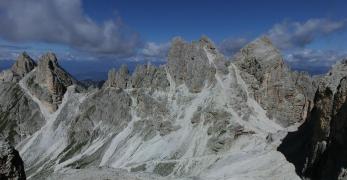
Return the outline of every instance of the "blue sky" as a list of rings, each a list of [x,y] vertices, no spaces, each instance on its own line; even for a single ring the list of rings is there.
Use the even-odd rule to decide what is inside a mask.
[[[312,18],[324,18],[339,19],[346,18],[347,13],[346,11],[347,5],[346,1],[292,0],[288,1],[268,0],[263,1],[253,0],[244,0],[240,1],[232,0],[218,0],[214,1],[210,0],[174,0],[165,0],[148,0],[144,1],[134,0],[125,0],[121,1],[109,0],[97,1],[103,3],[98,3],[94,0],[84,0],[84,6],[87,14],[99,21],[118,15],[130,26],[140,32],[144,38],[154,41],[164,42],[177,35],[182,36],[188,40],[193,40],[199,38],[201,34],[205,34],[216,41],[220,41],[229,36],[256,36],[268,30],[275,24],[287,19],[295,21],[305,21]]]
[[[36,59],[46,51],[55,51],[61,61],[69,61],[61,64],[74,64],[70,61],[92,65],[86,66],[90,71],[99,72],[106,72],[108,67],[117,66],[121,63],[143,63],[149,61],[157,63],[164,63],[171,39],[176,36],[180,36],[189,41],[199,39],[202,35],[206,35],[214,41],[222,53],[229,57],[247,43],[260,36],[267,35],[282,52],[285,59],[294,69],[310,71],[312,73],[321,73],[325,71],[333,64],[347,55],[347,1],[341,0],[331,0],[327,1],[311,0],[302,1],[296,0],[279,1],[271,0],[262,1],[254,0],[231,1],[223,0],[164,0],[42,0],[0,0],[0,63],[4,64],[4,60],[13,60],[20,52],[25,50]],[[72,66],[67,68],[73,70]]]

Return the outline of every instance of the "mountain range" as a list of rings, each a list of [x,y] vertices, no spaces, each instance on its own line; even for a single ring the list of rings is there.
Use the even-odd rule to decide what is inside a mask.
[[[12,179],[109,179],[190,179],[194,180],[241,179],[293,180],[298,179],[347,179],[346,138],[346,127],[347,65],[346,61],[339,62],[325,75],[311,77],[308,73],[292,71],[285,63],[280,52],[267,37],[261,37],[246,45],[229,60],[224,57],[209,38],[203,36],[199,41],[187,42],[180,38],[173,38],[166,65],[138,65],[131,74],[126,65],[110,70],[106,83],[95,85],[91,82],[80,82],[61,67],[54,53],[46,53],[35,62],[27,53],[22,53],[10,69],[2,71],[0,75],[0,160],[0,177]]]

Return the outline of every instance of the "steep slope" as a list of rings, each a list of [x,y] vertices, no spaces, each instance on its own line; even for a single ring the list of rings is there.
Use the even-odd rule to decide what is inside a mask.
[[[253,93],[243,79],[237,66],[225,60],[208,38],[204,37],[199,41],[188,43],[178,38],[173,40],[166,65],[158,67],[150,65],[139,65],[131,75],[124,65],[119,71],[111,70],[103,88],[85,92],[78,91],[72,80],[63,81],[60,76],[55,79],[57,62],[48,57],[48,72],[43,81],[38,77],[39,68],[32,71],[19,82],[21,88],[38,106],[45,119],[44,125],[31,136],[21,141],[17,146],[24,160],[29,179],[72,179],[77,178],[74,173],[79,174],[79,178],[101,179],[100,174],[106,177],[119,176],[130,179],[290,179],[300,179],[295,173],[294,168],[276,149],[288,130],[267,117],[266,112],[253,97]],[[48,104],[56,101],[48,101],[33,89],[32,84],[36,84],[49,95],[60,95],[61,101],[54,112]],[[50,68],[51,61],[54,68]]]
[[[244,79],[247,84],[252,95],[259,104],[267,111],[267,115],[284,126],[288,126],[301,121],[305,119],[308,111],[312,108],[310,106],[314,96],[315,88],[311,79],[308,75],[300,73],[295,73],[291,72],[284,62],[279,50],[274,47],[268,38],[264,37],[255,40],[244,47],[233,58],[236,66],[240,69],[242,78]]]
[[[297,132],[290,133],[284,140],[279,149],[282,152],[286,155],[287,159],[295,165],[297,173],[302,176],[314,179],[337,179],[346,178],[345,168],[347,164],[345,149],[347,136],[345,133],[346,125],[345,121],[346,117],[345,103],[347,90],[346,89],[346,77],[347,73],[343,70],[347,67],[344,62],[338,62],[327,75],[321,78],[319,87],[315,95],[314,106],[305,123],[301,126]]]
[[[28,74],[32,70],[35,68],[36,64],[26,53],[21,53],[17,59],[15,64],[12,66],[11,70],[5,70],[0,74],[10,74],[10,76],[6,76],[0,84],[0,135],[5,138],[9,140],[12,144],[16,144],[33,134],[41,128],[44,122],[44,118],[41,113],[39,108],[35,102],[28,96],[25,93],[18,83],[20,79]]]

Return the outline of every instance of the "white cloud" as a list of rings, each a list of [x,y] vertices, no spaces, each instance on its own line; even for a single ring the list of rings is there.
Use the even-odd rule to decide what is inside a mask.
[[[285,21],[281,23],[274,25],[266,34],[273,42],[278,48],[284,49],[299,48],[303,48],[307,45],[311,43],[318,38],[334,33],[346,27],[347,21],[345,20],[335,21],[327,19],[310,19],[305,22],[293,22]]]
[[[169,42],[160,44],[152,42],[148,42],[144,47],[142,50],[142,54],[146,57],[164,58],[166,58],[168,51],[170,47],[170,43]]]
[[[223,40],[219,46],[220,51],[224,54],[229,56],[230,55],[231,55],[238,51],[243,47],[249,42],[249,40],[245,38],[227,38]]]
[[[290,64],[293,69],[303,70],[308,71],[314,74],[325,72],[334,64],[338,61],[340,61],[345,58],[347,58],[347,52],[340,52],[332,50],[320,50],[306,49],[302,49],[300,50],[294,51],[285,55],[285,60]]]
[[[81,0],[27,0],[23,1],[5,0],[1,0],[0,5],[0,37],[8,41],[21,42],[38,42],[57,43],[67,45],[74,48],[88,52],[103,54],[107,54],[124,57],[132,55],[140,44],[139,35],[124,25],[120,19],[105,21],[99,24],[86,15],[83,9]]]

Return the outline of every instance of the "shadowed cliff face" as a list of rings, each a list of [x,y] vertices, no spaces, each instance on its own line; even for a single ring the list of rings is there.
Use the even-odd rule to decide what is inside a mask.
[[[345,67],[345,63],[338,63],[328,75],[322,78],[320,85],[315,95],[314,106],[305,123],[301,126],[297,132],[289,133],[281,145],[278,149],[280,151],[285,155],[287,159],[295,165],[297,173],[303,177],[306,177],[319,180],[336,179],[341,179],[346,178],[347,156],[347,105],[346,101],[347,93],[347,82],[346,77],[343,77],[343,72],[346,76],[347,73],[339,70]],[[337,83],[334,81],[340,81]]]
[[[9,143],[2,139],[0,141],[0,179],[5,180],[25,180],[26,178],[24,170],[24,165],[22,160],[19,154]]]

